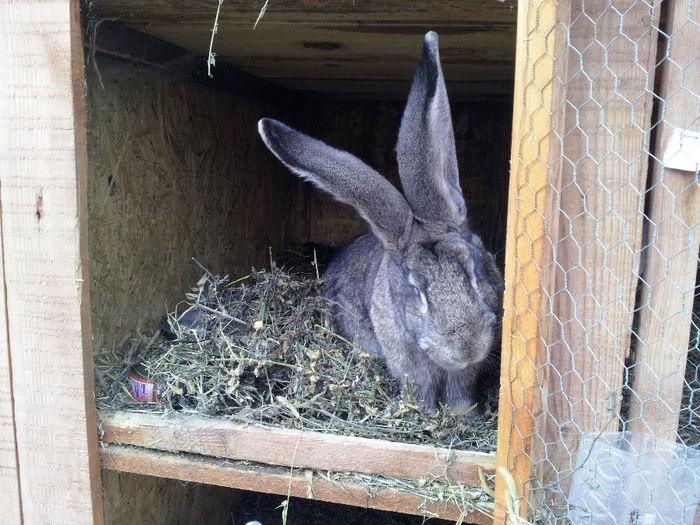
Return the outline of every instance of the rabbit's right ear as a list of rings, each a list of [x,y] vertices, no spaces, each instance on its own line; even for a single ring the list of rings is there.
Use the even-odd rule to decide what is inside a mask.
[[[332,195],[338,200],[354,207],[370,225],[373,232],[387,249],[394,251],[402,251],[407,243],[413,220],[413,214],[407,202],[398,190],[381,175],[351,154],[331,147],[320,141],[300,133],[277,121],[270,119],[261,119],[258,124],[258,130],[266,145],[278,159],[297,175],[312,182],[321,189]]]
[[[422,55],[415,75],[401,123],[397,146],[397,158],[402,186],[417,219],[430,224],[439,224],[460,231],[466,228],[466,207],[460,187],[454,136],[447,94],[439,58],[438,37],[436,33],[430,32],[425,35]]]

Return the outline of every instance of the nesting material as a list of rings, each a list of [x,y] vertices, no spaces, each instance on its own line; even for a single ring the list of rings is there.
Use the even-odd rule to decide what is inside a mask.
[[[328,300],[322,297],[322,281],[317,275],[305,276],[272,266],[270,271],[252,271],[249,276],[236,280],[206,272],[176,311],[170,313],[165,328],[134,339],[122,348],[100,350],[96,357],[98,408],[141,410],[159,412],[179,411],[227,417],[239,421],[412,443],[437,444],[458,449],[494,451],[496,443],[495,404],[483,414],[457,417],[444,408],[430,410],[418,405],[388,374],[379,358],[333,332]],[[160,402],[147,403],[135,400],[127,390],[130,373],[155,383]]]

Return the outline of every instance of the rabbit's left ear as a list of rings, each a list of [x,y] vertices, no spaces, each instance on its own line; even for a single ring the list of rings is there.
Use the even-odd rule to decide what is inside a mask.
[[[258,126],[259,132],[265,144],[279,160],[300,177],[311,182],[340,201],[353,206],[368,223],[377,237],[387,250],[399,252],[406,248],[413,222],[413,215],[410,207],[397,188],[366,164],[349,153],[333,148],[318,140],[300,133],[277,121],[270,119],[260,119]]]
[[[401,123],[397,146],[397,157],[402,187],[416,218],[431,224],[440,224],[460,231],[466,227],[466,207],[460,187],[454,136],[449,104],[440,63],[437,33],[430,32],[425,35],[421,60],[415,75]]]

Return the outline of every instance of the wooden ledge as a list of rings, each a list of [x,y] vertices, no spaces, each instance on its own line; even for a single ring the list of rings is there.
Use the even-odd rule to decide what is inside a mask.
[[[495,453],[461,451],[427,445],[406,444],[366,438],[341,436],[309,431],[290,430],[258,425],[246,425],[219,418],[210,418],[194,415],[167,417],[156,414],[129,412],[99,412],[103,443],[124,444],[170,452],[184,452],[219,458],[250,461],[286,467],[377,474],[411,480],[445,476],[471,487],[480,487],[479,469],[489,476],[495,472]]]
[[[263,465],[247,465],[235,464],[228,460],[190,454],[165,452],[129,446],[101,444],[101,456],[103,467],[112,470],[255,491],[280,495],[312,499],[373,509],[458,520],[462,518],[464,522],[483,525],[492,523],[492,517],[480,511],[463,511],[452,502],[431,501],[427,498],[413,493],[386,489],[375,490],[370,494],[365,486],[347,481],[338,482],[332,478],[327,479],[317,474],[293,469]]]
[[[320,500],[371,508],[458,520],[463,513],[456,502],[446,502],[409,492],[383,489],[369,495],[367,487],[352,481],[332,482],[310,471],[323,471],[371,474],[413,481],[447,477],[468,487],[480,487],[479,470],[488,476],[495,473],[495,454],[454,450],[427,445],[406,444],[366,438],[340,436],[308,431],[290,430],[258,425],[246,425],[223,419],[192,415],[167,417],[156,414],[129,412],[100,412],[98,416],[102,433],[101,455],[104,468],[149,475],[278,494],[315,498]],[[466,516],[472,523],[491,523],[491,518],[475,510]],[[241,465],[240,461],[250,461],[259,465]]]

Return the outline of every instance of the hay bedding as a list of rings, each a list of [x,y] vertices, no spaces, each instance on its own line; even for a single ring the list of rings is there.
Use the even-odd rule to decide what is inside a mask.
[[[121,348],[100,350],[96,355],[97,403],[101,409],[123,409],[159,412],[176,411],[221,416],[241,421],[414,443],[436,444],[453,448],[486,451],[495,450],[496,436],[495,408],[468,418],[451,416],[446,409],[428,410],[420,406],[390,378],[381,360],[332,332],[328,301],[321,295],[323,282],[302,255],[304,271],[288,271],[273,264],[268,272],[253,270],[249,276],[236,280],[206,272],[176,311],[171,312],[161,330],[133,339]],[[161,402],[151,403],[136,401],[128,391],[128,377],[134,370],[156,383]],[[188,312],[189,322],[178,322],[184,311]]]
[[[396,381],[389,377],[379,358],[344,340],[332,331],[327,301],[321,296],[322,280],[279,269],[273,263],[271,271],[252,271],[249,276],[235,281],[206,272],[189,294],[179,311],[167,315],[172,339],[160,330],[131,340],[127,348],[103,349],[96,356],[98,408],[193,412],[205,415],[225,416],[239,421],[264,423],[289,428],[300,428],[415,443],[432,443],[455,448],[486,451],[495,449],[496,427],[494,414],[464,418],[452,417],[445,409],[427,411],[399,389]],[[134,369],[157,385],[160,403],[137,402],[127,391],[128,376]],[[194,313],[195,326],[191,328],[177,322],[183,310]]]

